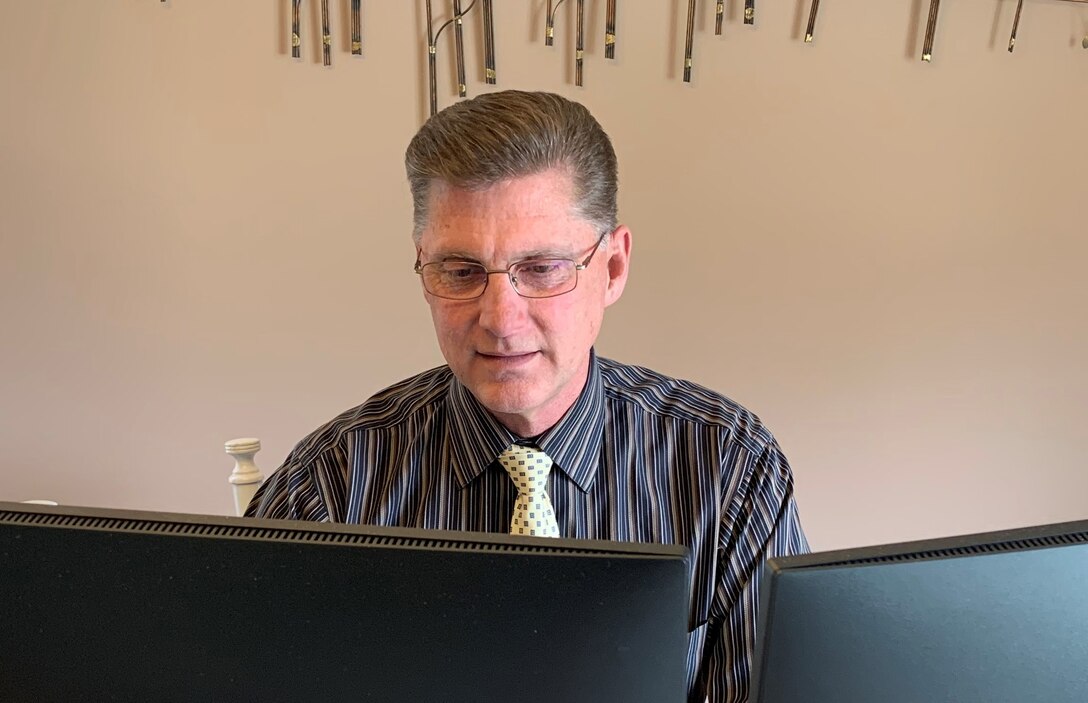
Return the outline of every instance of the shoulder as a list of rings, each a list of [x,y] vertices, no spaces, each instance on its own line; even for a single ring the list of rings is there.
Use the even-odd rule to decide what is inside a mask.
[[[331,448],[342,446],[346,438],[361,432],[379,432],[393,429],[433,412],[446,398],[453,376],[448,366],[441,366],[416,375],[381,390],[362,404],[343,412],[308,435],[295,447],[291,457],[294,463],[305,465]]]
[[[671,377],[643,367],[625,364],[599,356],[600,369],[606,398],[613,404],[625,405],[631,410],[663,419],[721,428],[735,440],[747,445],[750,450],[758,453],[774,441],[773,436],[757,415],[723,394],[691,381]]]
[[[425,420],[444,403],[452,374],[446,366],[421,373],[382,390],[364,403],[342,413],[312,432],[297,444],[281,466],[262,484],[246,512],[247,516],[339,522],[346,520],[352,458],[366,436],[382,444],[382,432],[393,437],[400,428],[415,421]]]

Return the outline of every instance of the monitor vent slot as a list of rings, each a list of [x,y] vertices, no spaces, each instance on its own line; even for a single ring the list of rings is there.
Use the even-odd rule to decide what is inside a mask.
[[[930,550],[922,550],[895,554],[843,560],[826,563],[821,566],[838,566],[923,561],[928,560],[1017,551],[1084,544],[1088,544],[1088,532],[1071,532],[1062,534],[1039,536],[1021,539],[1014,539]]]
[[[599,555],[612,553],[622,557],[626,553],[604,549],[582,549],[531,544],[492,543],[467,539],[423,539],[392,534],[372,534],[316,530],[305,530],[162,520],[116,518],[0,510],[0,524],[25,524],[63,528],[88,529],[139,534],[160,534],[283,542],[339,544],[399,548],[435,549],[480,552],[551,553],[569,555]]]

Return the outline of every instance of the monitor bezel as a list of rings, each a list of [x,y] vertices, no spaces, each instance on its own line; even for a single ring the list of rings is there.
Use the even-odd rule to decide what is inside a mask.
[[[496,533],[287,520],[82,506],[29,504],[0,501],[0,524],[34,524],[62,529],[90,529],[131,532],[173,534],[198,537],[334,543],[345,546],[465,550],[469,551],[494,550],[553,554],[644,558],[691,559],[687,547],[671,544],[525,536]],[[23,516],[15,520],[12,515]]]
[[[769,558],[766,564],[770,572],[878,563],[915,561],[966,556],[983,553],[992,553],[1044,548],[1061,544],[1088,543],[1088,520],[1073,521],[909,541],[814,552],[806,554]]]

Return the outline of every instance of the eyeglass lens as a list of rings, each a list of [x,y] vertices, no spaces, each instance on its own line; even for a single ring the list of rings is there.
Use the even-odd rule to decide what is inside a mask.
[[[545,260],[530,260],[516,263],[507,271],[488,271],[483,265],[473,262],[450,261],[429,263],[422,267],[423,281],[428,292],[437,296],[456,299],[470,299],[483,294],[492,273],[508,273],[512,284],[519,294],[525,297],[549,297],[568,292],[576,285],[576,265],[573,261],[560,259]]]

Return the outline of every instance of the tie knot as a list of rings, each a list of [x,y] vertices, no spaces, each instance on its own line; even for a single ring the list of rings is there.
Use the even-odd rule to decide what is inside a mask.
[[[545,491],[547,478],[552,465],[552,460],[542,451],[536,447],[513,444],[499,455],[499,461],[516,485],[520,494],[537,494]]]

